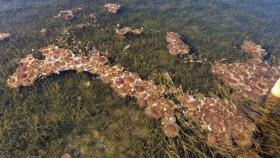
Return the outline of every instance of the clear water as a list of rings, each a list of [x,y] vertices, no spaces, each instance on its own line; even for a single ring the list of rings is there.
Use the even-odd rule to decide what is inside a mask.
[[[146,119],[142,112],[143,110],[137,107],[135,100],[119,98],[108,86],[102,84],[99,80],[85,74],[66,73],[59,76],[52,76],[39,82],[31,87],[12,90],[6,87],[6,80],[17,67],[16,61],[32,51],[35,55],[39,48],[52,44],[68,48],[77,52],[81,49],[84,53],[94,47],[103,52],[107,52],[112,64],[121,64],[129,70],[134,72],[138,72],[143,79],[154,79],[157,83],[161,83],[160,73],[168,72],[173,79],[176,86],[182,86],[185,91],[197,91],[207,95],[211,93],[219,95],[217,91],[217,80],[209,71],[210,65],[201,63],[184,63],[184,60],[170,56],[166,48],[165,37],[167,31],[172,31],[180,33],[185,41],[191,48],[191,52],[207,59],[212,62],[225,58],[229,62],[244,60],[249,57],[241,53],[240,46],[245,39],[250,39],[261,45],[278,59],[280,50],[280,0],[135,0],[123,0],[113,1],[123,5],[122,11],[116,15],[111,15],[104,11],[103,5],[107,1],[95,0],[14,0],[8,1],[0,0],[0,32],[8,32],[14,35],[12,39],[6,42],[0,43],[0,104],[1,108],[0,133],[0,157],[60,157],[64,152],[69,152],[78,157],[115,157],[168,157],[164,150],[169,146],[161,132],[158,122]],[[123,27],[144,28],[145,33],[139,37],[132,36],[122,40],[115,38],[115,29],[119,26]],[[62,10],[66,10],[81,6],[82,11],[78,12],[74,21],[65,21],[60,18],[53,18]],[[95,27],[84,29],[73,29],[69,35],[62,34],[64,28],[77,25],[81,23],[90,23]],[[92,130],[97,130],[101,136],[96,141],[89,137]],[[47,36],[42,36],[39,32],[43,27],[48,30]],[[97,13],[97,22],[87,16],[91,13]],[[132,47],[124,54],[123,49],[128,43]],[[90,88],[85,88],[84,83],[88,81],[92,82]],[[80,47],[75,46],[74,41],[81,41]],[[138,135],[132,132],[136,129],[143,132]]]

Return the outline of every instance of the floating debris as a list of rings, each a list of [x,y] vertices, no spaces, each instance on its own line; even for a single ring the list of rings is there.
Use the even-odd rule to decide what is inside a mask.
[[[280,78],[279,78],[273,87],[271,91],[271,94],[276,97],[280,98]]]
[[[116,33],[117,35],[122,37],[128,34],[129,33],[136,34],[134,35],[139,35],[143,33],[144,29],[143,28],[139,29],[132,29],[129,27],[123,27],[125,28],[117,29],[116,28]]]
[[[9,33],[1,33],[0,31],[0,41],[3,41],[8,39],[13,36]]]
[[[167,32],[166,38],[166,42],[168,43],[167,49],[168,47],[169,53],[172,55],[176,55],[174,56],[180,55],[189,54],[190,50],[189,51],[189,46],[184,43],[181,39],[180,35],[178,33],[172,32]]]
[[[108,3],[104,5],[104,8],[109,12],[113,14],[115,14],[120,10],[121,6],[122,5],[110,3]]]
[[[243,51],[252,55],[252,59],[250,59],[243,63],[236,63],[226,64],[216,63],[212,65],[212,73],[219,76],[223,81],[227,85],[235,91],[233,95],[236,100],[239,100],[243,98],[247,98],[252,99],[258,102],[262,102],[269,91],[270,91],[274,84],[280,76],[280,66],[272,66],[262,60],[262,57],[265,56],[266,52],[260,45],[257,45],[253,42],[249,41],[245,41],[242,47]]]

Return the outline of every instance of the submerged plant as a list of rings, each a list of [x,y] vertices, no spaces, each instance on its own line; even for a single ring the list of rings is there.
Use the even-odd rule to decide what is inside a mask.
[[[45,7],[39,6],[22,8],[18,10],[1,11],[1,31],[10,32],[16,37],[1,43],[0,49],[3,54],[0,59],[0,94],[1,114],[0,145],[0,157],[60,157],[67,152],[73,157],[236,157],[244,157],[260,155],[266,157],[279,157],[279,116],[274,108],[279,105],[279,100],[273,96],[269,96],[266,103],[256,103],[251,99],[233,104],[231,96],[232,90],[226,86],[211,74],[210,64],[218,60],[222,60],[227,63],[245,62],[249,56],[239,51],[239,44],[247,37],[259,39],[258,43],[267,46],[276,58],[279,45],[277,36],[271,23],[277,25],[276,15],[265,18],[266,13],[259,14],[262,9],[270,5],[262,5],[257,9],[251,8],[256,3],[272,3],[270,2],[245,2],[241,5],[235,5],[231,2],[203,1],[145,1],[141,0],[118,1],[123,7],[121,14],[108,14],[104,12],[104,1],[82,1],[64,0],[50,4]],[[66,71],[50,75],[48,79],[40,80],[36,79],[30,86],[11,89],[6,87],[6,80],[13,72],[18,71],[17,76],[26,83],[30,83],[26,79],[34,73],[16,63],[28,53],[37,54],[40,48],[50,44],[58,45],[59,49],[66,48],[72,50],[73,56],[90,58],[92,48],[102,50],[112,64],[118,65],[113,67],[114,71],[108,72],[104,76],[82,72],[83,68],[78,66],[78,72]],[[225,107],[235,107],[233,111],[246,120],[255,124],[257,128],[252,137],[253,146],[249,148],[244,148],[237,146],[234,136],[232,143],[224,144],[220,143],[212,144],[217,141],[216,135],[220,128],[215,128],[220,116],[216,117],[217,111],[211,110],[202,117],[194,118],[201,111],[192,109],[200,101],[204,108],[204,99],[228,100],[232,106]],[[166,49],[165,36],[170,29],[181,33],[183,43],[188,43],[191,53],[198,54],[197,59],[190,58],[188,62],[176,57],[172,57]],[[145,27],[145,33],[140,37],[129,36],[120,40],[114,36],[116,26],[130,26],[134,28]],[[157,94],[152,97],[143,96],[143,86],[150,89],[154,85],[159,86],[163,93],[160,98],[166,98],[161,106],[152,106],[158,98]],[[82,5],[83,11],[74,13],[75,17],[71,21],[52,18],[56,13],[67,8],[75,8]],[[155,81],[156,84],[150,82],[137,85],[138,100],[133,97],[127,83],[131,81],[131,77],[138,77],[145,81]],[[124,72],[138,72],[129,75],[123,74],[112,81],[112,73],[125,68]],[[198,102],[184,103],[179,100],[187,96],[193,98]],[[46,27],[48,31],[45,36],[32,32]],[[148,120],[146,116],[163,121],[161,125],[158,121]],[[269,11],[277,10],[277,4],[273,4]],[[34,55],[35,59],[44,61],[44,57]],[[174,117],[162,118],[170,113],[174,113]],[[20,20],[9,20],[12,14]],[[241,132],[240,128],[233,131],[233,135]],[[97,14],[91,19],[89,15],[93,12]],[[124,47],[129,45],[131,47],[124,52]],[[145,109],[143,113],[136,103]],[[165,79],[168,75],[163,72],[168,72],[170,81]],[[205,125],[210,123],[210,132]],[[111,84],[111,88],[103,82]],[[57,69],[53,66],[52,71]]]

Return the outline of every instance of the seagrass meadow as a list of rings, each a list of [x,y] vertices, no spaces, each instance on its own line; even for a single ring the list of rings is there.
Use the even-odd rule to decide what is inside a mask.
[[[116,0],[109,1],[100,0],[0,0],[0,32],[9,33],[6,39],[0,40],[0,158],[138,158],[205,158],[209,157],[222,158],[257,158],[261,157],[274,158],[280,157],[280,100],[268,94],[261,102],[252,99],[234,100],[232,96],[234,90],[211,72],[211,66],[217,62],[226,64],[246,61],[252,57],[241,50],[243,41],[250,40],[262,46],[268,53],[269,60],[265,61],[276,67],[280,61],[280,2],[273,0],[268,1],[262,0]],[[254,124],[256,128],[252,136],[253,143],[250,148],[243,148],[234,143],[230,145],[211,144],[205,133],[196,121],[180,112],[180,106],[174,113],[179,134],[170,138],[162,128],[162,122],[147,117],[147,110],[139,105],[139,100],[134,97],[121,97],[110,85],[103,82],[101,75],[87,72],[69,70],[38,78],[32,85],[12,88],[7,84],[7,80],[18,70],[20,60],[31,54],[37,59],[45,60],[42,49],[50,45],[54,45],[63,49],[71,50],[73,54],[90,57],[92,50],[99,50],[108,60],[108,65],[122,65],[126,71],[137,73],[141,79],[155,82],[155,84],[168,90],[163,96],[175,105],[181,104],[176,94],[189,94],[200,98],[204,96],[227,100],[235,105],[237,114]],[[179,33],[182,41],[188,45],[189,53],[179,56],[174,56],[169,53],[165,39],[167,32],[174,32]],[[121,6],[117,13],[110,13],[103,6],[107,3],[115,3]],[[130,26],[137,34],[129,33],[121,37],[116,34],[116,30]]]

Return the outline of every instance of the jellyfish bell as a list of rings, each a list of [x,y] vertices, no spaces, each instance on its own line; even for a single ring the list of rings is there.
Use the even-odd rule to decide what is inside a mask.
[[[166,40],[169,44],[171,42],[175,42],[179,40],[180,40],[180,35],[178,33],[172,32],[167,32],[166,39]]]
[[[248,148],[252,146],[253,144],[253,143],[252,139],[250,135],[244,134],[245,135],[240,135],[239,138],[235,139],[235,141],[237,145],[237,146],[242,147]]]
[[[8,39],[13,36],[9,33],[1,33],[0,31],[0,41],[3,41]]]
[[[167,32],[166,38],[166,42],[168,43],[167,47],[169,51],[170,54],[175,56],[179,55],[188,54],[189,52],[189,46],[184,43],[181,39],[180,35],[178,33],[172,32]]]
[[[110,3],[108,3],[104,5],[104,8],[109,12],[113,14],[115,14],[120,10],[121,6],[122,5]]]
[[[135,91],[140,93],[145,91],[145,87],[142,85],[136,85],[135,87]]]
[[[251,152],[242,153],[237,156],[237,158],[261,158],[258,153],[254,151],[249,151]]]
[[[168,123],[170,124],[166,124],[163,128],[164,132],[166,135],[167,136],[170,138],[174,138],[178,136],[179,134],[179,129],[177,124],[173,123]]]
[[[68,153],[64,153],[66,154],[63,154],[61,158],[71,158],[72,156]]]
[[[271,94],[276,97],[279,98],[280,98],[280,77],[276,82],[272,89],[271,90]]]
[[[139,35],[143,33],[144,29],[143,28],[139,29],[133,29],[129,27],[124,27],[120,29],[116,29],[116,34],[119,36],[124,36],[129,33],[136,34],[134,35]]]
[[[210,145],[216,145],[218,142],[218,137],[215,135],[211,133],[209,135],[208,133],[207,140]]]
[[[15,77],[13,76],[11,76],[7,81],[8,86],[13,87],[11,88],[16,88],[17,86],[17,81]]]
[[[28,70],[27,67],[23,66],[20,66],[18,69],[18,76],[20,79],[24,79],[27,78],[28,74]]]
[[[153,105],[158,104],[159,100],[159,98],[155,95],[151,95],[147,97],[147,101],[148,105]]]
[[[64,18],[66,20],[72,20],[74,17],[73,13],[69,13],[65,15]]]
[[[118,78],[115,80],[115,84],[118,86],[122,85],[123,83],[124,85],[124,79],[122,78]]]
[[[162,116],[162,113],[161,109],[157,106],[150,106],[152,107],[147,107],[145,110],[145,114],[149,117],[151,118],[158,119]]]

